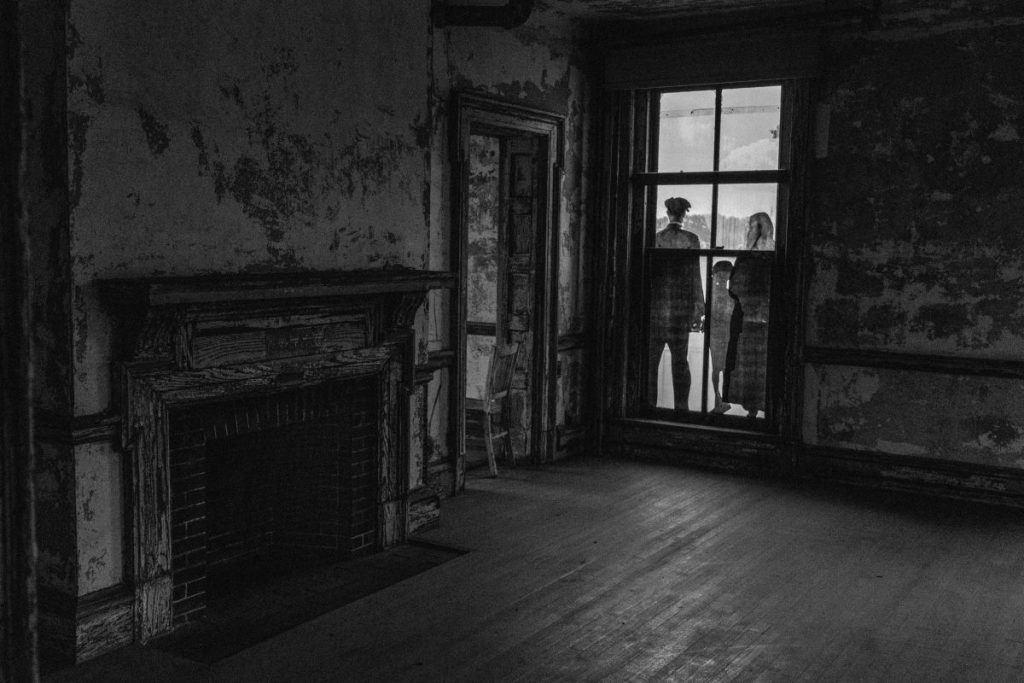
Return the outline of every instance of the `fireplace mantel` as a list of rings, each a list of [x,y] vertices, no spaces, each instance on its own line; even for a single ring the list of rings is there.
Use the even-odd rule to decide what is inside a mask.
[[[362,311],[367,317],[368,345],[377,345],[393,330],[408,328],[427,291],[454,287],[457,278],[449,272],[402,269],[301,272],[277,274],[230,274],[100,280],[99,285],[103,299],[115,313],[116,337],[120,346],[114,353],[121,362],[149,362],[172,361],[179,369],[192,369],[247,361],[258,362],[294,355],[314,355],[332,350],[332,336],[343,335],[341,313]],[[229,348],[237,352],[233,355],[220,353]],[[325,324],[332,318],[336,324],[333,328]],[[345,340],[333,339],[344,348]]]
[[[111,309],[119,347],[114,349],[115,403],[121,415],[121,447],[130,454],[136,640],[144,641],[171,628],[172,553],[170,529],[169,410],[302,388],[355,377],[376,377],[380,400],[378,492],[379,542],[384,547],[404,541],[407,525],[409,404],[415,373],[414,316],[429,290],[453,288],[457,278],[448,272],[397,270],[329,271],[280,274],[235,274],[107,280],[99,282],[102,297]]]
[[[100,280],[100,286],[107,300],[114,304],[152,308],[185,305],[189,306],[214,307],[245,302],[336,299],[350,297],[386,295],[454,287],[455,275],[449,272],[406,269],[382,270],[345,270],[260,274],[237,273],[171,277],[128,278]]]

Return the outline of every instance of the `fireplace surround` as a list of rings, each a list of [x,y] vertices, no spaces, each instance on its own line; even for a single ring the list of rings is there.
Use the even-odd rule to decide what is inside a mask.
[[[120,439],[130,462],[131,577],[135,639],[143,642],[169,630],[201,611],[203,582],[182,558],[192,551],[209,554],[207,519],[197,523],[195,535],[186,533],[191,519],[174,514],[176,507],[207,506],[205,464],[190,488],[179,470],[197,464],[174,455],[183,444],[202,442],[205,460],[231,453],[215,445],[230,436],[237,439],[302,423],[330,424],[331,412],[341,410],[328,397],[359,383],[375,398],[372,410],[364,410],[370,446],[366,476],[373,480],[372,505],[362,510],[373,521],[356,534],[299,533],[307,542],[314,536],[347,552],[389,547],[404,541],[408,520],[409,395],[416,375],[413,318],[428,290],[453,287],[454,277],[450,273],[404,270],[342,271],[272,275],[237,274],[210,276],[108,280],[101,283],[104,297],[113,310],[119,348],[115,350],[115,403],[121,415]],[[352,529],[351,516],[360,517],[358,504],[331,522]]]

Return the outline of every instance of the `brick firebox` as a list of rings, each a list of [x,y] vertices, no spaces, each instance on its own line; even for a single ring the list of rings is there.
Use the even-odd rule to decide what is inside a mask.
[[[302,389],[171,411],[169,423],[172,575],[173,579],[172,622],[175,627],[203,615],[213,583],[206,580],[213,571],[223,581],[251,571],[260,561],[324,562],[370,552],[377,547],[376,477],[376,385],[365,377]]]

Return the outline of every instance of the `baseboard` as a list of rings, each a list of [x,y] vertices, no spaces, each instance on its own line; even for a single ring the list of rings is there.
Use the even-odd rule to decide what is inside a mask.
[[[440,496],[433,490],[425,487],[421,487],[410,492],[408,502],[408,534],[413,534],[435,528],[440,525]]]
[[[879,452],[786,443],[770,435],[726,433],[670,428],[624,420],[610,423],[606,426],[603,452],[610,456],[645,460],[747,474],[854,485],[1002,505],[1024,507],[1024,470],[912,456],[893,455]]]
[[[698,467],[708,469],[758,475],[778,474],[782,469],[782,443],[777,436],[736,431],[700,430],[658,425],[647,421],[621,420],[606,423],[602,452],[610,456]]]
[[[935,459],[893,455],[871,451],[817,446],[806,446],[800,458],[795,472],[802,478],[895,490],[902,490],[927,495],[947,497],[986,503],[1024,507],[1024,471],[1019,470]]]
[[[77,598],[46,586],[40,586],[37,591],[38,601],[38,623],[40,666],[43,671],[53,670],[74,664],[76,659],[76,612]]]
[[[134,640],[134,597],[128,586],[118,585],[79,598],[76,614],[76,661],[81,662],[129,644]]]
[[[555,459],[559,460],[584,455],[595,451],[590,436],[590,430],[581,427],[573,428],[562,426],[557,428],[557,445]]]

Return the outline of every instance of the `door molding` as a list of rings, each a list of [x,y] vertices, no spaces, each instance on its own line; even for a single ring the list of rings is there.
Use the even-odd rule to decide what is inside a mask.
[[[455,458],[455,491],[463,490],[465,469],[465,423],[467,254],[468,242],[469,141],[471,133],[519,135],[528,134],[540,137],[544,164],[539,170],[540,206],[537,228],[533,323],[534,354],[530,371],[531,403],[531,450],[527,460],[537,463],[551,461],[556,444],[555,413],[556,401],[558,255],[561,195],[560,188],[564,162],[564,139],[565,117],[560,114],[521,105],[473,92],[458,91],[453,94],[450,140],[452,167],[452,222],[450,267],[458,282],[450,301],[451,338],[455,353],[455,361],[449,389],[449,401],[452,430],[449,435],[449,447]]]

